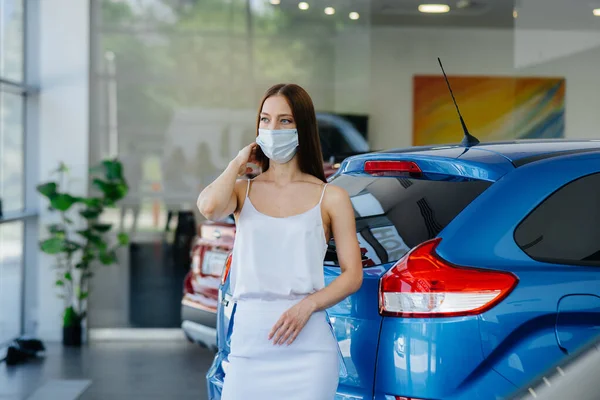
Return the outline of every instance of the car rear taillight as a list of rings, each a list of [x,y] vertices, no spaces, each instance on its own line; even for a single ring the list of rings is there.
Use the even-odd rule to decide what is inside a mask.
[[[434,250],[442,239],[438,238],[423,243],[409,252],[381,277],[380,284],[380,314],[387,316],[412,317],[441,317],[479,314],[491,308],[508,295],[519,281],[512,273],[456,266],[442,259]]]
[[[398,396],[394,396],[393,398],[396,400],[424,400],[426,399],[410,397]],[[391,396],[389,396],[390,397],[391,399]]]
[[[222,273],[221,280],[221,285],[223,285],[226,281],[230,271],[232,260],[232,254],[230,253],[227,258],[226,261],[225,266]]]
[[[418,165],[414,162],[410,161],[403,161],[383,160],[377,161],[374,160],[370,161],[366,161],[364,165],[364,172],[375,175],[390,173],[402,173],[419,174],[422,172]]]

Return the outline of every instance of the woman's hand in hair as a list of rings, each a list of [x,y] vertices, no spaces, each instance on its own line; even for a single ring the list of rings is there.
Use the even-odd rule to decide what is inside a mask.
[[[244,174],[247,170],[247,164],[255,159],[256,143],[252,143],[240,150],[238,154],[228,165],[218,178],[202,190],[197,201],[197,206],[202,215],[209,220],[217,221],[237,211],[238,205],[238,199],[237,192],[245,190],[247,184],[245,179],[238,179],[239,176]]]
[[[251,168],[249,168],[247,164],[252,163],[256,161],[256,152],[258,144],[255,141],[240,150],[234,160],[239,166],[238,172],[238,176],[251,172]]]
[[[290,345],[296,338],[316,309],[316,305],[312,300],[305,298],[282,314],[282,315],[274,326],[269,334],[269,340],[273,340],[273,345],[278,345],[285,344]]]

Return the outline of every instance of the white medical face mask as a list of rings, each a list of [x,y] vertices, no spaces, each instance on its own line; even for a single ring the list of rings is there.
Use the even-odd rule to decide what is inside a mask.
[[[269,159],[281,164],[289,162],[293,158],[297,151],[298,143],[298,134],[296,129],[283,129],[277,130],[259,129],[259,134],[256,139],[256,143],[260,146],[263,152]]]

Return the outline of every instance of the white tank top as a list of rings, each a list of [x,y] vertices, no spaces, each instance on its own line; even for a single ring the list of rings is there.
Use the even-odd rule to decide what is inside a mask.
[[[287,217],[274,217],[259,212],[252,203],[249,197],[250,183],[249,179],[244,203],[238,217],[231,267],[231,281],[233,300],[247,298],[276,299],[300,297],[324,288],[323,263],[327,247],[321,212],[321,204],[327,184],[325,184],[318,204],[305,212]]]

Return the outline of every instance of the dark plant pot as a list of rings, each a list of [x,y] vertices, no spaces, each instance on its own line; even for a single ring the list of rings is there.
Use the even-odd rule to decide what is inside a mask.
[[[82,343],[82,328],[80,323],[74,325],[63,327],[63,345],[65,346],[80,347]]]

